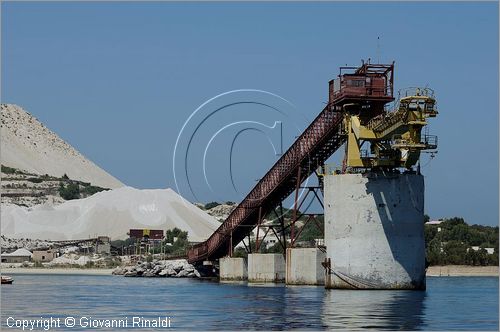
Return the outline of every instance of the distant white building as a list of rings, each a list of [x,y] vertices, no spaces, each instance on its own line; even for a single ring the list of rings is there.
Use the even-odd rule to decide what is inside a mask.
[[[316,247],[317,246],[323,246],[325,245],[324,240],[324,238],[317,238],[319,239],[314,239]]]
[[[492,254],[494,254],[494,248],[484,248],[487,252],[487,253],[491,255]],[[476,251],[480,250],[480,247],[478,246],[472,246],[472,248],[471,246],[472,250]]]
[[[427,225],[438,225],[442,223],[444,221],[442,220],[432,220],[425,223]]]
[[[276,236],[272,230],[267,227],[260,227],[258,233],[259,243],[263,238],[267,249],[277,243],[279,243],[280,239],[276,237]],[[254,241],[256,240],[256,237],[253,233],[251,236],[251,240]],[[257,233],[256,229],[254,232]],[[267,231],[267,236],[266,234]]]
[[[426,221],[425,225],[438,225],[442,223],[444,221],[442,220],[432,220],[427,222]],[[440,227],[437,228],[438,232],[439,232],[443,229]]]
[[[32,253],[26,249],[22,248],[20,248],[11,253],[2,253],[1,256],[1,262],[4,263],[22,263],[26,261],[31,261]]]
[[[258,238],[260,243],[262,244],[262,240],[265,242],[266,249],[280,242],[280,240],[269,227],[265,226],[273,223],[272,222],[264,220],[263,225],[258,230]],[[248,238],[244,238],[235,248],[243,248],[248,245]],[[251,241],[256,241],[257,228],[251,233],[250,237]],[[280,235],[277,229],[274,230]],[[267,236],[266,234],[267,231]]]
[[[96,253],[99,254],[110,254],[111,246],[111,244],[110,237],[106,236],[99,236],[96,243]]]
[[[51,249],[47,250],[34,250],[32,256],[33,261],[36,262],[50,262],[55,258],[59,256],[57,250],[54,250]]]

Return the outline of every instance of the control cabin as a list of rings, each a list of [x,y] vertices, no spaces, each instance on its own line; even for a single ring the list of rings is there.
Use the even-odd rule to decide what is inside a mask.
[[[394,100],[393,95],[393,76],[394,62],[390,65],[363,63],[361,67],[340,67],[340,73],[337,79],[329,81],[329,105],[340,105],[354,102],[368,104],[373,104],[381,106]]]

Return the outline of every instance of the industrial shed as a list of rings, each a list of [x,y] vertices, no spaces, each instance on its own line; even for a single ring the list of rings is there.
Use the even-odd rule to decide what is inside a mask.
[[[26,249],[22,248],[20,248],[11,253],[2,253],[1,256],[1,262],[4,263],[22,263],[25,261],[31,261],[32,253]]]

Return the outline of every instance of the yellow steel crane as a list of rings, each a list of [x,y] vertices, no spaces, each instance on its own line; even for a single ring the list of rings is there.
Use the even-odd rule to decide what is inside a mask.
[[[405,168],[409,169],[416,164],[419,159],[422,150],[431,150],[437,148],[437,136],[423,135],[422,130],[428,123],[426,119],[437,116],[436,103],[433,91],[427,88],[411,88],[406,91],[404,97],[401,97],[392,111],[383,110],[374,116],[364,116],[362,107],[356,103],[344,105],[344,112],[343,129],[347,135],[346,152],[343,169],[362,168]]]

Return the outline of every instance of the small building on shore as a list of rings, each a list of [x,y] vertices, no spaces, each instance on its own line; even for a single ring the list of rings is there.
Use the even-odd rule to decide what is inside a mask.
[[[58,257],[58,253],[57,251],[53,249],[48,249],[50,250],[37,250],[33,251],[33,253],[32,258],[34,262],[51,262],[54,258]]]
[[[444,220],[433,220],[426,222],[425,225],[440,225],[443,221]],[[438,232],[439,232],[443,229],[439,226],[437,228]]]
[[[96,253],[99,254],[108,254],[109,256],[111,249],[111,244],[110,237],[106,236],[100,236],[97,238],[96,247]]]
[[[26,261],[31,261],[32,256],[31,252],[24,248],[20,248],[11,253],[2,253],[1,256],[1,262],[4,263],[22,263]]]
[[[495,249],[491,247],[488,247],[482,248],[478,246],[471,246],[472,250],[476,251],[480,251],[478,250],[482,249],[486,250],[487,253],[491,255],[492,254],[494,254],[494,251]]]

